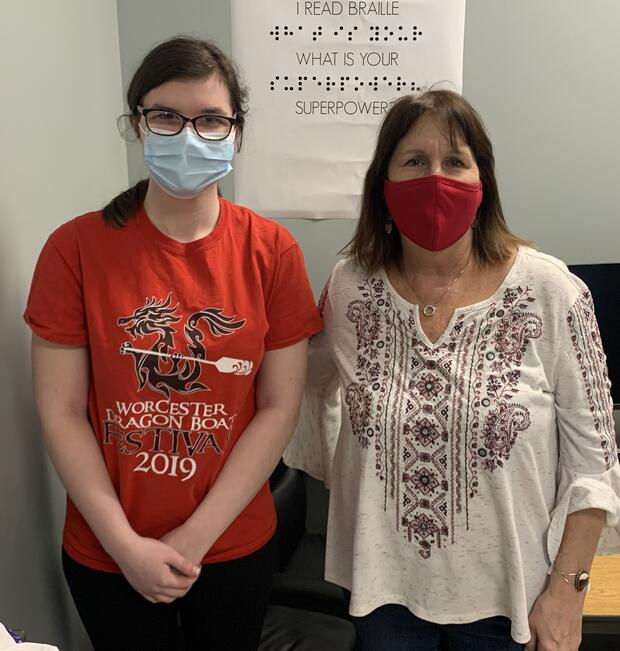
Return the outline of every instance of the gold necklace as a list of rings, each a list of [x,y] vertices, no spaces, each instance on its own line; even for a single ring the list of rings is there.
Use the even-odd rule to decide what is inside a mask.
[[[423,315],[428,318],[432,318],[437,312],[437,307],[443,298],[462,276],[469,263],[471,256],[471,249],[470,249],[466,262],[458,273],[434,303],[425,304],[418,293],[413,286],[406,274],[402,274],[405,281],[413,293],[415,297],[419,300],[421,305],[423,305],[422,310]]]

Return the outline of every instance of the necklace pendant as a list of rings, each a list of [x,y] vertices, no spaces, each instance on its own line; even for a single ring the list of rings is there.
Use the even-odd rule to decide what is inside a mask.
[[[429,317],[429,318],[434,316],[437,310],[436,306],[431,304],[423,306],[423,314],[425,317]]]

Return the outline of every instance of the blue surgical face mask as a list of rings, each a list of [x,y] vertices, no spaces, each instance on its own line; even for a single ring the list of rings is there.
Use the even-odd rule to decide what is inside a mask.
[[[226,140],[210,141],[202,139],[191,129],[185,128],[176,136],[163,136],[141,129],[144,136],[144,160],[151,176],[164,191],[177,198],[186,199],[193,198],[231,171],[234,151],[234,135],[230,135]]]

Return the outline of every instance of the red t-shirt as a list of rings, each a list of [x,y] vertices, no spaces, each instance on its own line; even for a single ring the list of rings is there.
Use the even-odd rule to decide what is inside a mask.
[[[40,254],[24,318],[36,334],[53,343],[89,347],[92,374],[89,390],[88,415],[114,486],[131,525],[139,535],[158,538],[181,524],[194,512],[214,482],[235,443],[255,414],[255,378],[265,351],[293,345],[323,328],[309,285],[300,248],[286,228],[220,198],[220,216],[214,231],[200,240],[182,244],[164,235],[154,226],[142,208],[122,229],[106,225],[100,212],[86,214],[61,226],[51,235]],[[267,483],[212,547],[203,561],[216,562],[243,556],[261,547],[275,531],[275,512]],[[105,571],[120,571],[105,552],[75,506],[68,499],[63,544],[68,554],[81,564]]]

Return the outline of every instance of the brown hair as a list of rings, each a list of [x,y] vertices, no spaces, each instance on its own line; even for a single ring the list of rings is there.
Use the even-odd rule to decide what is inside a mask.
[[[483,198],[477,214],[473,231],[473,253],[482,266],[499,264],[507,260],[515,246],[529,243],[513,234],[507,226],[501,205],[495,175],[495,165],[492,146],[481,119],[475,109],[459,94],[446,90],[430,90],[418,96],[407,95],[394,102],[382,121],[373,158],[365,176],[359,221],[354,235],[345,252],[368,274],[391,265],[400,266],[402,251],[400,235],[394,224],[391,234],[386,233],[385,226],[390,217],[384,198],[384,181],[387,177],[388,167],[393,153],[401,139],[412,129],[423,115],[429,114],[448,129],[451,143],[455,145],[456,135],[460,134],[471,150],[479,169],[483,190]]]
[[[242,85],[235,65],[217,46],[208,41],[186,36],[176,36],[157,46],[147,54],[134,74],[127,91],[127,103],[130,113],[125,116],[129,119],[132,128],[136,131],[139,118],[137,107],[149,91],[169,81],[184,79],[202,79],[214,74],[218,76],[226,86],[230,95],[233,112],[236,116],[235,131],[236,150],[240,149],[247,110],[247,89]],[[117,226],[124,226],[142,204],[148,187],[148,180],[142,180],[113,199],[103,208],[103,218],[107,223]]]

